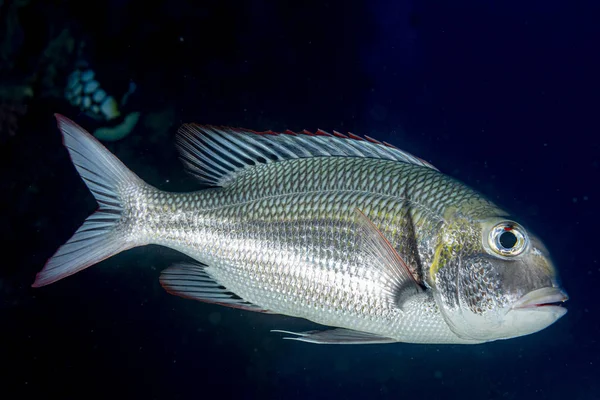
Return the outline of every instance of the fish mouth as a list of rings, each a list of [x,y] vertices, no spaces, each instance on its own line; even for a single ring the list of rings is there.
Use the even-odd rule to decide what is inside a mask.
[[[524,309],[548,310],[560,308],[562,303],[569,299],[568,295],[561,289],[554,287],[548,287],[546,288],[538,289],[528,293],[517,301],[512,307],[513,310]]]

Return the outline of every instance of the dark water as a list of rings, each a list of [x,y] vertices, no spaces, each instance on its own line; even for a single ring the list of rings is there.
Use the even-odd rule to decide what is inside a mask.
[[[63,399],[114,398],[175,399],[203,398],[360,399],[369,398],[600,399],[600,364],[598,292],[600,271],[598,249],[600,182],[599,75],[600,3],[593,1],[380,1],[327,2],[211,1],[33,1],[18,8],[16,0],[0,2],[2,33],[0,75],[0,142],[2,266],[0,270],[0,386],[7,399],[54,397]],[[305,321],[220,308],[167,295],[158,284],[159,271],[183,256],[155,246],[131,250],[48,287],[33,290],[30,285],[48,257],[69,238],[96,204],[73,168],[51,115],[58,111],[91,129],[102,125],[67,103],[61,95],[79,43],[86,43],[82,56],[94,66],[98,79],[108,92],[122,94],[131,79],[138,88],[122,112],[142,111],[142,119],[128,137],[106,145],[142,178],[164,190],[183,191],[198,188],[178,164],[173,138],[181,121],[278,130],[325,129],[367,134],[416,154],[496,200],[542,236],[552,253],[570,297],[568,314],[553,326],[532,336],[475,346],[427,345],[316,346],[282,340],[269,329],[305,330],[316,327]],[[33,96],[21,101],[8,89],[22,85],[32,88]],[[17,114],[19,127],[6,123]],[[64,40],[54,40],[66,29]]]

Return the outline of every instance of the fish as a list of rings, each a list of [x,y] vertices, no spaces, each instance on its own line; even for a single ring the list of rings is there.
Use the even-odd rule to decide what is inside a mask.
[[[73,106],[77,108],[86,116],[94,120],[99,127],[93,131],[93,135],[102,141],[116,141],[125,137],[134,129],[140,118],[141,113],[137,111],[132,111],[124,114],[123,110],[138,87],[133,81],[129,81],[127,91],[120,96],[119,102],[114,96],[107,93],[99,82],[95,72],[87,61],[80,59],[75,64],[75,69],[68,75],[66,85],[64,89],[64,98]]]
[[[203,187],[194,192],[180,193],[162,191],[143,181],[82,127],[66,117],[56,113],[57,125],[73,164],[100,206],[50,259],[36,277],[32,287],[46,286],[133,247],[155,244],[174,249],[193,260],[176,263],[160,273],[159,281],[167,292],[188,299],[249,311],[298,317],[323,325],[323,329],[301,332],[273,329],[285,339],[317,344],[381,344],[386,343],[475,344],[519,337],[545,329],[567,313],[563,303],[569,298],[561,286],[557,270],[544,243],[515,217],[469,186],[439,171],[434,165],[392,145],[366,136],[323,131],[275,132],[186,123],[179,128],[175,141],[184,165]]]
[[[121,101],[117,101],[114,96],[108,94],[97,80],[95,71],[91,68],[87,62],[83,60],[78,60],[73,71],[69,74],[64,92],[65,99],[72,105],[79,108],[84,113],[95,120],[104,121],[109,121],[118,118],[122,113],[120,108],[125,105],[129,97],[136,89],[136,84],[130,81],[128,91],[123,94]]]

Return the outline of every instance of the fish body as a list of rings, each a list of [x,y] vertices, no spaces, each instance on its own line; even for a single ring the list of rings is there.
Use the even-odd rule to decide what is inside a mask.
[[[290,160],[245,172],[227,187],[187,194],[146,193],[139,197],[154,199],[143,206],[140,238],[178,250],[209,266],[206,271],[219,283],[246,300],[272,312],[304,318],[323,324],[371,332],[405,341],[442,341],[455,342],[458,338],[446,327],[431,295],[423,294],[412,308],[400,309],[377,281],[382,277],[369,275],[374,266],[361,261],[355,209],[360,209],[380,230],[414,268],[411,272],[420,277],[426,277],[433,257],[430,244],[436,241],[436,233],[443,223],[442,212],[454,201],[468,201],[477,199],[469,192],[459,191],[460,186],[433,170],[393,161],[363,158],[322,158]],[[398,196],[409,179],[430,181],[430,186],[440,192],[440,197],[425,199],[427,185],[420,191],[418,185]],[[413,224],[415,237],[409,234],[408,224]],[[488,207],[492,205],[479,202],[478,207]],[[432,329],[415,329],[426,325]]]
[[[74,163],[100,205],[100,210],[89,218],[68,243],[57,252],[38,276],[33,286],[44,286],[126,249],[147,244],[157,244],[180,251],[199,263],[174,265],[161,273],[161,283],[168,292],[188,298],[247,310],[301,317],[336,329],[298,333],[279,331],[294,335],[293,339],[315,343],[478,343],[523,335],[543,329],[565,314],[565,308],[549,304],[566,300],[564,292],[558,287],[556,272],[542,243],[486,198],[412,155],[368,138],[324,134],[269,134],[184,124],[177,139],[183,160],[190,171],[211,188],[189,193],[171,193],[158,190],[139,179],[89,134],[68,119],[58,115],[59,126]],[[507,231],[516,242],[510,247],[499,239]]]

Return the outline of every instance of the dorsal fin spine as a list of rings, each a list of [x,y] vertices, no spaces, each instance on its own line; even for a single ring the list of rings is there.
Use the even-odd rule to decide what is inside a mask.
[[[237,172],[254,166],[289,159],[332,156],[345,157],[377,158],[407,163],[435,169],[431,164],[388,143],[379,141],[368,136],[361,137],[352,133],[346,135],[334,130],[332,134],[320,129],[313,133],[306,130],[297,133],[287,130],[282,133],[267,131],[260,132],[244,129],[193,124],[184,124],[180,129],[177,143],[184,163],[190,172],[206,183],[212,185],[225,185],[233,180]]]
[[[348,136],[345,135],[341,133],[334,130],[333,133],[334,136],[346,139],[348,139]]]
[[[186,163],[194,167],[194,171],[204,176],[204,169],[216,175],[227,173],[221,170],[218,166],[210,165],[202,161],[203,160],[192,153],[202,152],[202,150],[194,145],[195,138],[188,133],[183,126],[181,134],[178,138],[177,143],[179,146],[179,150],[183,155]],[[194,162],[198,164],[201,168],[197,167]]]
[[[215,148],[220,151],[227,151],[224,147],[210,137],[210,135],[207,135],[202,138],[205,142],[204,150],[212,157],[225,166],[233,170],[237,167],[219,155],[212,149]],[[218,135],[218,131],[213,130],[213,134],[214,133]],[[230,152],[229,155],[231,158],[235,158]]]
[[[267,158],[266,159],[264,154],[262,154],[250,146],[249,146],[242,141],[238,139],[235,135],[222,135],[223,139],[227,140],[228,142],[233,144],[237,146],[239,148],[245,151],[250,152],[256,156],[259,157],[264,158],[268,162],[271,160]],[[269,151],[266,147],[260,146],[265,150]],[[244,163],[241,159],[240,161],[244,166]]]
[[[378,144],[382,144],[381,142],[377,140],[366,135],[363,137],[368,141],[372,143]]]

